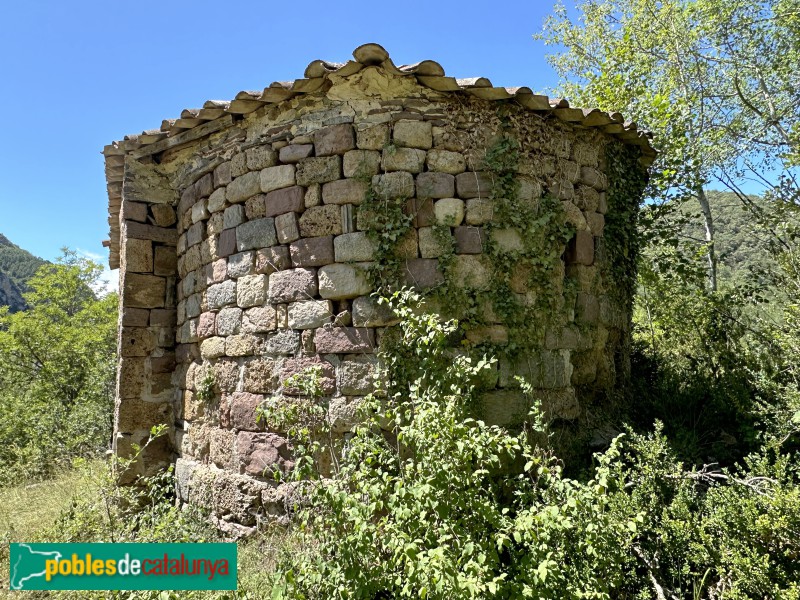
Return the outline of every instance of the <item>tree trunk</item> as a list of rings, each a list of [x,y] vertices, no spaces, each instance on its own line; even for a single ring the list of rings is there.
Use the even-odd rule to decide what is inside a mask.
[[[717,261],[714,243],[714,226],[712,212],[705,191],[701,185],[696,191],[704,221],[705,231],[705,238],[707,246],[707,255],[709,270],[709,286],[712,292],[716,292],[718,288],[717,279]]]

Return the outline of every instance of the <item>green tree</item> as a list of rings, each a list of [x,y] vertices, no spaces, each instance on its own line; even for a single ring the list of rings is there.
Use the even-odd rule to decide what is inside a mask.
[[[115,293],[99,294],[102,266],[67,250],[57,263],[43,265],[29,283],[31,291],[25,294],[28,310],[12,314],[5,308],[0,309],[0,441],[0,464],[4,465],[0,478],[22,473],[29,476],[45,475],[58,465],[76,456],[95,453],[108,447],[112,415],[115,365],[117,297]]]

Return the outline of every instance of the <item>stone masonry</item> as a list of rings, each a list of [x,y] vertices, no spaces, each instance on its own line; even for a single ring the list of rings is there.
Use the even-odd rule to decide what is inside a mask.
[[[388,202],[402,202],[415,225],[399,247],[407,282],[424,291],[441,284],[441,239],[432,233],[436,223],[448,226],[455,245],[455,272],[466,286],[486,286],[485,226],[493,220],[492,182],[481,153],[499,133],[492,117],[501,105],[523,121],[520,197],[535,203],[546,192],[559,200],[576,234],[566,246],[552,286],[569,303],[558,326],[549,329],[539,348],[516,363],[500,361],[483,405],[484,419],[512,426],[526,409],[512,376],[525,374],[558,418],[576,420],[595,393],[611,391],[625,374],[616,357],[628,341],[630,314],[612,301],[605,278],[603,245],[608,183],[604,147],[612,142],[640,146],[643,166],[653,159],[648,139],[618,115],[574,108],[524,89],[495,87],[486,79],[455,80],[433,61],[397,68],[380,45],[368,44],[357,49],[347,65],[311,62],[302,80],[273,84],[259,92],[241,92],[230,102],[211,101],[138,136],[130,136],[105,148],[111,219],[111,267],[120,267],[119,367],[114,445],[117,455],[130,456],[132,444],[144,444],[154,425],[165,424],[170,433],[154,443],[123,477],[127,481],[175,463],[180,499],[208,508],[220,526],[235,535],[247,533],[262,520],[281,519],[294,488],[267,473],[292,470],[291,446],[281,431],[268,431],[256,420],[257,407],[269,397],[293,398],[283,381],[310,365],[320,365],[334,431],[344,436],[351,427],[359,399],[370,392],[376,351],[385,332],[397,321],[369,295],[374,291],[366,274],[377,253],[359,209],[369,191]],[[467,331],[469,343],[504,343],[509,333],[498,318],[490,318],[488,325]],[[509,248],[519,247],[526,231],[494,229],[491,241]],[[515,294],[536,294],[518,283]]]

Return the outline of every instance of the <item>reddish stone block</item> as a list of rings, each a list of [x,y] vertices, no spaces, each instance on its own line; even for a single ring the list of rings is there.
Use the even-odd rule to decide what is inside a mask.
[[[329,362],[321,359],[317,356],[307,357],[290,358],[285,361],[281,370],[280,378],[283,386],[285,381],[294,375],[300,374],[310,367],[318,366],[322,368],[319,384],[323,394],[330,395],[334,393],[336,388],[334,366]],[[285,394],[295,396],[302,395],[301,390],[297,388],[284,386],[283,390]]]
[[[263,395],[241,392],[237,392],[232,394],[230,398],[229,419],[229,425],[232,429],[251,431],[259,431],[264,429],[263,425],[257,422],[257,407],[265,400]]]
[[[321,354],[350,353],[373,353],[376,349],[374,330],[367,328],[345,327],[326,327],[315,330],[314,341],[317,352]]]
[[[333,235],[312,238],[300,239],[290,244],[289,251],[293,266],[298,267],[310,267],[323,266],[335,262],[334,253]]]
[[[255,477],[274,478],[277,473],[287,474],[292,470],[295,464],[291,456],[292,449],[290,443],[285,439],[274,433],[254,433],[243,431],[238,433],[235,445],[236,455],[246,474]]]
[[[200,315],[197,331],[197,335],[201,339],[213,336],[215,331],[216,319],[216,313],[212,312],[205,312]]]
[[[356,147],[355,141],[355,137],[352,125],[348,124],[340,124],[324,128],[319,130],[314,133],[314,143],[317,156],[323,156],[341,154]]]
[[[456,252],[459,254],[481,254],[486,237],[485,230],[479,227],[463,226],[455,227],[454,232],[456,243]]]
[[[271,191],[265,195],[265,217],[272,217],[289,212],[294,212],[301,213],[304,209],[304,203],[305,189],[299,186],[294,186]]]
[[[230,228],[222,231],[219,237],[217,248],[217,256],[223,258],[231,255],[237,252],[236,228]]]

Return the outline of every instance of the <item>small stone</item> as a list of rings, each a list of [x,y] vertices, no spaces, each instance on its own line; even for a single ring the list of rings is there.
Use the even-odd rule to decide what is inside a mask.
[[[360,126],[356,132],[357,142],[357,148],[365,150],[381,150],[389,143],[390,137],[390,130],[388,125],[384,124],[379,124],[370,126]]]
[[[269,167],[260,171],[260,191],[266,193],[275,190],[288,187],[295,185],[295,165],[278,165],[280,166]]]
[[[205,359],[214,359],[225,355],[225,338],[219,337],[211,337],[202,341],[200,347],[201,356]]]
[[[403,171],[411,173],[421,173],[424,167],[426,151],[413,148],[391,147],[383,150],[381,166],[384,171],[388,172],[399,171]]]
[[[524,244],[520,232],[515,228],[505,228],[501,229],[493,229],[491,233],[491,240],[497,245],[498,249],[504,252],[522,252],[524,249]]]
[[[340,263],[351,262],[363,262],[373,260],[378,245],[364,232],[355,232],[337,236],[333,239],[334,249],[335,261]]]
[[[364,150],[353,150],[346,152],[343,158],[343,172],[345,177],[350,178],[362,178],[371,177],[377,174],[380,170],[381,156],[379,152]]]
[[[343,353],[347,354],[358,353],[373,353],[376,349],[374,330],[369,328],[339,327],[328,327],[315,330],[314,341],[318,354],[332,354]]]
[[[418,230],[419,246],[420,254],[422,258],[437,258],[449,252],[452,248],[452,238],[449,233],[449,229],[446,233],[446,237],[440,233],[433,227],[423,227]]]
[[[306,238],[297,240],[290,245],[289,250],[293,266],[300,267],[310,267],[326,265],[335,262],[334,257],[333,236],[320,236],[322,237]]]
[[[306,186],[317,183],[321,184],[339,179],[341,175],[341,157],[337,155],[336,156],[314,157],[301,160],[297,165],[297,171],[296,175],[297,185]]]
[[[456,198],[443,198],[434,203],[434,213],[438,224],[454,227],[461,224],[464,218],[465,208],[464,201]]]
[[[429,149],[433,146],[432,127],[431,122],[421,121],[399,121],[394,124],[393,135],[393,142],[399,146],[413,148]]]
[[[233,204],[243,202],[249,198],[261,192],[260,180],[260,176],[259,172],[248,172],[232,181],[226,188],[226,197],[227,201]]]
[[[297,216],[294,212],[289,212],[275,217],[275,225],[278,241],[283,244],[292,242],[296,240],[300,237]]]
[[[385,303],[379,303],[377,299],[367,296],[362,296],[353,300],[352,309],[352,322],[357,327],[384,327],[398,324],[400,319],[396,316],[391,307]]]
[[[216,328],[216,313],[212,312],[205,312],[200,315],[198,325],[197,332],[198,338],[206,338],[214,335]]]
[[[313,135],[316,152],[316,156],[324,156],[342,154],[356,147],[355,141],[355,137],[352,125],[348,124],[338,124],[315,131]]]
[[[330,264],[319,269],[319,294],[322,298],[338,300],[353,298],[368,294],[373,290],[366,274],[365,269],[362,265]]]
[[[456,176],[456,185],[457,195],[461,198],[466,199],[479,197],[483,198],[487,198],[491,192],[493,185],[491,174],[487,172],[465,172]]]
[[[319,184],[312,184],[306,189],[304,200],[305,208],[308,208],[322,204],[321,185]]]
[[[305,207],[304,198],[305,194],[303,188],[298,186],[294,186],[273,191],[265,195],[265,216],[272,217],[289,212],[302,213]]]
[[[221,283],[210,286],[206,291],[206,302],[210,310],[219,309],[227,305],[232,305],[236,303],[236,281],[232,280],[228,280]]]
[[[309,157],[313,153],[314,147],[312,144],[291,144],[280,149],[279,154],[280,163],[296,163],[305,158]]]
[[[245,333],[261,333],[274,330],[276,329],[276,312],[274,307],[270,306],[262,306],[248,309],[243,313],[242,330]]]
[[[254,249],[266,248],[277,244],[277,237],[274,225],[274,219],[270,218],[264,218],[246,222],[236,228],[236,234],[237,248],[240,252],[245,250]]]
[[[207,206],[207,200],[203,199],[204,200],[200,200],[193,205],[191,211],[191,217],[192,223],[197,223],[204,220],[208,219],[210,215]]]
[[[243,308],[260,305],[266,302],[268,286],[268,276],[261,274],[242,277],[238,280],[237,289],[237,305]]]
[[[417,198],[449,198],[453,196],[455,192],[455,179],[453,175],[445,173],[433,172],[426,172],[418,175],[416,179]]]
[[[274,272],[286,269],[290,267],[289,249],[285,246],[275,246],[270,248],[260,249],[256,252],[255,265],[255,269],[256,273],[270,274]]]
[[[326,183],[322,187],[322,199],[325,204],[351,204],[358,205],[362,203],[368,192],[368,183],[355,179],[344,179]]]
[[[253,220],[264,217],[266,216],[265,201],[265,194],[260,194],[248,199],[245,203],[245,213],[247,220]]]
[[[237,278],[252,274],[254,265],[254,253],[251,251],[231,255],[228,259],[227,266],[227,275],[231,278]]]
[[[246,161],[246,156],[244,152],[240,152],[233,156],[230,162],[231,166],[231,175],[235,178],[240,176],[248,172]]]
[[[414,177],[409,173],[401,171],[374,176],[372,180],[373,189],[378,198],[384,200],[404,200],[413,197],[415,193]]]
[[[312,237],[332,235],[338,235],[342,233],[342,227],[341,210],[339,206],[335,205],[324,205],[307,209],[299,219],[299,223],[300,233],[302,237]]]
[[[298,268],[279,271],[269,275],[269,300],[271,304],[276,304],[309,299],[313,299],[318,293],[317,272],[313,269]]]
[[[277,161],[277,155],[271,148],[264,146],[258,146],[260,147],[250,148],[245,151],[246,159],[246,163],[249,170],[254,171],[258,171],[275,165]]]
[[[228,307],[219,311],[216,318],[216,335],[221,336],[227,336],[240,333],[242,324],[242,309],[235,307]]]
[[[223,225],[224,229],[234,228],[241,224],[245,221],[245,208],[240,204],[227,207],[223,214]]]
[[[479,254],[482,252],[484,243],[486,239],[485,229],[479,227],[465,226],[455,227],[454,231],[456,243],[456,252],[459,254]]]
[[[446,173],[456,175],[464,172],[466,168],[466,162],[464,156],[457,152],[452,152],[444,150],[434,149],[427,152],[427,164],[430,171]]]
[[[310,301],[296,302],[290,303],[288,307],[288,327],[291,329],[314,329],[323,326],[331,321],[333,308],[331,300],[311,300]]]

